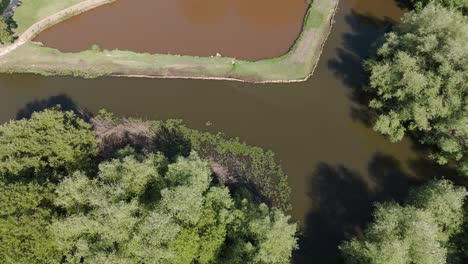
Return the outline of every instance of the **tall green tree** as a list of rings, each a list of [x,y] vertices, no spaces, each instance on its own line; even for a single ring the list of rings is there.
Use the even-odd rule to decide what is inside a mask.
[[[50,180],[56,181],[62,176],[73,173],[76,170],[86,169],[91,166],[94,157],[96,153],[96,141],[93,134],[90,129],[90,125],[79,118],[73,112],[64,112],[57,110],[46,110],[42,112],[34,113],[29,120],[24,119],[10,122],[0,126],[0,175],[16,177],[32,177],[37,178],[41,177]]]
[[[34,114],[30,120],[13,121],[0,127],[0,263],[47,263],[60,261],[61,257],[53,233],[50,232],[49,227],[56,213],[53,203],[55,183],[59,180],[58,176],[66,174],[71,171],[89,166],[95,151],[94,138],[90,130],[90,126],[70,112],[63,112],[56,110],[49,110]]]
[[[377,111],[378,117],[374,128],[394,141],[400,141],[406,133],[411,133],[423,143],[433,146],[435,150],[433,156],[440,164],[445,164],[451,160],[457,162],[462,174],[468,174],[468,108],[467,104],[468,76],[468,18],[458,12],[434,5],[429,5],[419,12],[412,12],[404,16],[401,23],[395,26],[394,30],[386,35],[384,40],[374,57],[367,62],[367,67],[370,73],[370,86],[368,90],[372,98],[369,106]]]
[[[450,237],[460,231],[463,220],[463,212],[464,200],[468,193],[464,188],[456,187],[448,181],[442,180],[432,182],[413,191],[405,205],[390,203],[378,205],[374,214],[374,220],[366,230],[362,238],[356,239],[343,243],[340,248],[344,255],[346,262],[352,264],[361,264],[365,263],[372,264],[435,264],[446,263]]]

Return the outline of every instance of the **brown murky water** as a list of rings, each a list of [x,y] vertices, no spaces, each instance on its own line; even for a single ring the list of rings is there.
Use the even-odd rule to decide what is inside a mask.
[[[219,54],[230,57],[252,60],[279,56],[286,53],[293,44],[300,32],[304,16],[308,5],[306,0],[117,0],[119,1],[95,9],[70,19],[51,28],[40,34],[35,40],[42,42],[46,45],[65,51],[74,52],[89,49],[94,43],[107,50],[115,49],[154,53],[208,56]]]
[[[189,126],[209,131],[221,131],[230,136],[237,136],[247,143],[273,149],[289,176],[292,189],[293,218],[302,223],[301,249],[295,253],[294,264],[340,263],[337,246],[341,240],[360,233],[364,225],[370,219],[373,202],[394,199],[402,199],[411,185],[438,174],[437,168],[427,161],[424,154],[409,139],[394,145],[368,127],[368,114],[358,91],[364,82],[360,66],[363,58],[369,53],[372,42],[381,36],[391,21],[397,21],[403,12],[393,0],[342,0],[333,30],[313,78],[304,83],[255,85],[232,82],[189,80],[164,80],[109,78],[86,80],[68,77],[45,77],[30,75],[0,75],[0,122],[25,115],[32,110],[60,103],[69,107],[74,105],[93,111],[104,108],[121,115],[149,118],[183,118]],[[205,125],[208,120],[214,125],[209,127]]]

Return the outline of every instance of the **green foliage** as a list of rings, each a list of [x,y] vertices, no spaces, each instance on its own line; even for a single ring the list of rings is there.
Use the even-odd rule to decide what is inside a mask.
[[[169,127],[156,148],[149,144],[147,149],[137,151],[129,146],[116,150],[113,156],[96,156],[96,141],[90,126],[71,112],[62,112],[56,109],[33,114],[30,120],[13,121],[0,127],[0,253],[0,263],[176,263],[187,264],[238,263],[230,260],[247,260],[251,263],[266,264],[287,263],[297,243],[295,237],[296,227],[280,209],[270,209],[245,188],[229,190],[226,186],[214,179],[210,163],[191,149],[196,133],[183,127]],[[110,118],[108,125],[122,126],[119,119],[103,111],[99,118]],[[248,172],[247,165],[252,159],[248,156],[241,161],[242,166],[239,171]],[[270,154],[266,159],[274,169],[278,168]],[[250,147],[240,144],[239,149],[248,154]],[[263,153],[259,148],[251,153]],[[170,146],[169,142],[184,147]],[[139,123],[126,122],[138,127]],[[149,138],[154,133],[145,133]],[[220,142],[226,141],[220,137]]]
[[[211,170],[208,164],[204,161],[199,158],[197,154],[192,153],[190,157],[186,158],[179,158],[177,163],[168,165],[168,171],[165,177],[166,180],[170,185],[175,186],[183,185],[184,186],[191,186],[197,193],[202,194],[207,190],[210,185],[211,179]]]
[[[41,263],[60,259],[60,256],[55,249],[55,242],[52,235],[48,229],[53,213],[50,209],[42,206],[51,202],[53,198],[50,191],[50,186],[44,187],[34,183],[23,184],[19,183],[8,184],[0,183],[0,263],[16,263],[20,264]]]
[[[411,192],[408,203],[423,210],[430,212],[434,220],[438,225],[440,229],[438,234],[441,234],[440,241],[448,241],[453,234],[457,232],[463,221],[463,207],[465,196],[468,194],[464,188],[456,187],[450,182],[446,180],[442,180],[440,181],[432,181],[412,192]]]
[[[145,192],[149,186],[153,186],[152,190],[161,190],[165,185],[165,184],[159,173],[161,171],[161,167],[167,166],[165,159],[162,155],[151,155],[142,162],[137,161],[133,156],[128,156],[120,160],[115,160],[105,163],[100,164],[99,169],[101,173],[99,175],[100,179],[107,184],[112,185],[119,184],[124,196],[127,198],[137,197],[145,193]]]
[[[99,172],[96,178],[89,178],[79,172],[63,180],[57,187],[55,204],[66,210],[66,216],[56,221],[52,226],[60,250],[66,257],[67,262],[76,263],[82,259],[90,263],[139,263],[143,262],[160,263],[216,263],[223,250],[230,248],[226,242],[226,237],[252,237],[251,245],[254,263],[284,263],[290,258],[292,249],[296,246],[295,231],[297,227],[288,223],[289,218],[277,210],[271,211],[263,204],[260,212],[252,213],[248,210],[257,210],[256,205],[248,203],[241,209],[236,208],[227,188],[211,186],[211,173],[207,162],[202,160],[196,153],[192,153],[188,158],[181,157],[174,163],[169,165],[164,175],[159,174],[159,167],[166,165],[165,161],[152,156],[140,161],[131,156],[106,162],[99,166]],[[153,200],[143,199],[148,191],[161,193],[152,197]],[[243,231],[244,226],[249,226],[247,231]],[[243,235],[228,232],[243,232]]]
[[[29,121],[25,119],[11,122],[0,126],[0,175],[7,176],[11,176],[15,178],[29,176],[33,174],[37,177],[41,177],[55,181],[59,179],[61,176],[69,174],[76,170],[89,168],[96,153],[96,142],[90,129],[90,125],[78,118],[71,112],[64,112],[56,110],[45,110],[44,112],[34,113]]]
[[[430,4],[438,4],[445,7],[462,11],[466,14],[468,10],[468,1],[464,0],[411,0],[411,2],[417,9],[421,9]]]
[[[459,232],[454,234],[450,239],[449,250],[449,259],[448,263],[459,264],[457,263],[463,264],[468,262],[468,202],[465,200],[464,211],[464,219]]]
[[[377,110],[379,115],[375,125],[375,130],[389,136],[392,141],[400,141],[407,132],[413,133],[423,143],[433,146],[435,150],[433,156],[439,163],[444,164],[451,160],[456,161],[462,173],[468,174],[468,155],[467,151],[468,127],[468,110],[466,101],[468,88],[468,49],[466,45],[468,41],[468,18],[457,12],[433,5],[429,5],[419,12],[413,12],[405,15],[400,25],[395,26],[394,31],[387,34],[383,43],[373,58],[366,63],[370,73],[370,87],[368,91],[373,99],[370,103],[371,107]]]
[[[161,127],[180,135],[179,137],[190,141],[184,145],[190,145],[192,150],[196,151],[201,156],[211,161],[218,163],[227,171],[227,175],[218,175],[218,180],[227,185],[243,185],[247,186],[260,197],[262,201],[285,210],[289,209],[289,195],[290,191],[287,176],[276,162],[273,152],[239,142],[237,138],[231,139],[227,139],[221,134],[210,134],[187,128],[178,120],[169,120],[162,123],[155,123],[156,135],[158,135]]]
[[[179,156],[187,157],[190,153],[191,149],[191,143],[184,136],[181,132],[174,127],[162,125],[159,129],[154,141],[155,146],[156,150],[162,152],[172,163]]]
[[[366,230],[363,238],[349,241],[342,244],[340,248],[344,255],[347,263],[354,264],[370,263],[389,264],[429,264],[446,263],[449,239],[454,233],[459,232],[463,219],[463,202],[468,193],[464,188],[455,187],[449,182],[445,180],[431,182],[413,191],[406,205],[402,206],[395,203],[378,205],[374,214],[374,221]]]
[[[229,244],[233,244],[226,252],[221,263],[231,264],[240,263],[269,263],[273,264],[288,263],[291,256],[291,252],[297,248],[297,242],[294,236],[296,230],[296,226],[288,224],[289,217],[284,215],[280,210],[269,210],[267,206],[263,204],[259,207],[255,207],[245,199],[238,201],[240,210],[234,214],[235,218],[232,230],[228,235]]]
[[[12,42],[13,40],[13,36],[10,30],[8,25],[3,18],[3,17],[0,16],[0,44],[8,44]]]

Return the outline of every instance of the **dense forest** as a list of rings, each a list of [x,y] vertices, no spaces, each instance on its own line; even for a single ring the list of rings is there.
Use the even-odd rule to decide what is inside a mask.
[[[35,113],[30,118],[10,122],[0,127],[0,263],[242,263],[287,263],[296,247],[296,226],[285,213],[289,203],[289,190],[286,177],[274,160],[271,152],[240,143],[236,140],[188,129],[175,119],[164,122],[120,119],[105,111],[86,121],[74,113],[53,109]]]

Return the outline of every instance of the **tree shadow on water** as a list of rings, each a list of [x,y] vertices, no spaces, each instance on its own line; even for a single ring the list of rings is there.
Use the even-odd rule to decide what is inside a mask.
[[[68,111],[72,111],[78,116],[83,119],[88,121],[92,117],[92,113],[84,109],[80,109],[77,105],[69,96],[62,94],[53,96],[40,100],[35,100],[28,103],[22,108],[17,112],[16,119],[19,120],[25,118],[27,119],[31,117],[34,112],[38,112],[47,109],[59,106],[61,110]]]
[[[351,9],[351,13],[344,17],[344,22],[350,29],[345,31],[341,36],[341,46],[336,49],[335,54],[327,63],[329,69],[333,72],[335,77],[341,81],[350,91],[350,99],[355,103],[352,107],[351,112],[352,119],[363,122],[365,125],[370,126],[372,116],[367,107],[369,99],[364,92],[368,83],[368,78],[363,66],[364,62],[375,49],[375,44],[396,21],[388,17],[381,18],[368,14],[361,14]]]
[[[341,165],[334,166],[324,163],[319,164],[311,176],[308,194],[313,203],[305,221],[305,226],[300,238],[299,244],[300,248],[294,255],[294,264],[327,263],[343,263],[338,247],[341,242],[361,234],[372,217],[375,202],[382,202],[392,200],[400,201],[405,198],[411,185],[418,182],[402,171],[399,162],[392,157],[377,153],[370,161],[368,167],[368,176],[364,176]]]
[[[409,10],[414,8],[414,7],[410,0],[394,0],[400,8],[407,9]]]
[[[341,44],[336,51],[336,55],[327,62],[329,68],[334,72],[335,76],[341,80],[347,87],[353,90],[361,88],[367,81],[364,74],[363,63],[375,49],[375,44],[396,21],[387,17],[382,18],[376,17],[370,14],[363,14],[353,11],[344,17],[344,22],[349,29],[344,32],[341,36]]]

